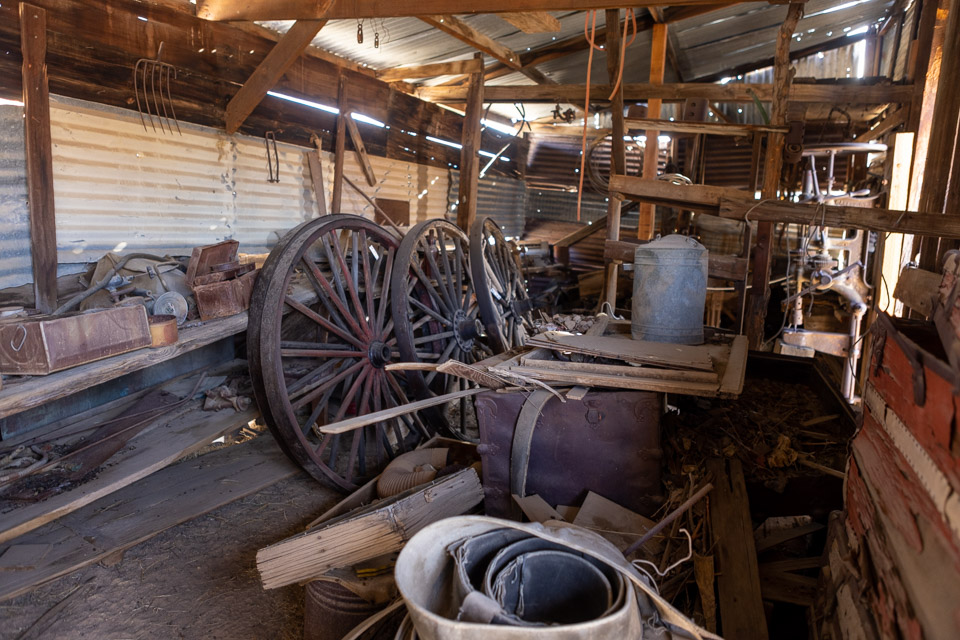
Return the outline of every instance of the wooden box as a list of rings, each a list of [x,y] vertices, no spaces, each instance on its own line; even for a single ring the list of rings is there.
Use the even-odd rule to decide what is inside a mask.
[[[201,320],[205,321],[235,315],[248,309],[254,285],[259,269],[244,274],[237,278],[209,284],[193,286],[193,293]]]
[[[142,305],[99,310],[60,318],[11,320],[0,324],[0,374],[44,375],[151,345],[151,339],[146,311]]]

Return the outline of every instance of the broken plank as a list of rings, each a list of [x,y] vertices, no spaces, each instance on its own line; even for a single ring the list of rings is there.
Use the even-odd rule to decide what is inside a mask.
[[[0,536],[0,544],[48,523],[121,489],[197,451],[220,436],[240,428],[258,417],[259,412],[253,408],[239,414],[232,411],[202,412],[202,400],[187,402],[185,410],[173,416],[161,416],[132,441],[128,447],[116,454],[95,478],[70,490],[43,501],[3,514]]]
[[[722,631],[724,637],[750,640],[766,640],[768,636],[766,620],[763,607],[756,551],[754,545],[748,498],[741,464],[738,459],[725,460],[715,458],[707,461],[707,469],[712,475],[715,488],[710,498],[711,522],[716,552],[718,574],[718,594]]]
[[[372,187],[377,185],[377,180],[364,144],[355,120],[351,113],[345,119],[346,127],[352,141],[357,159],[368,185]]]
[[[533,337],[527,341],[528,346],[543,347],[556,351],[576,353],[645,364],[676,368],[713,371],[714,367],[705,347],[634,340],[627,336],[598,336],[576,335],[561,332],[549,331]]]
[[[512,366],[504,369],[541,382],[565,385],[580,385],[588,387],[601,387],[613,389],[626,389],[690,395],[705,397],[716,397],[719,387],[718,383],[699,382],[618,375],[608,375],[567,370],[540,369],[532,367]]]
[[[609,375],[619,375],[644,379],[658,379],[676,381],[686,381],[715,383],[719,380],[716,372],[666,369],[638,366],[611,365],[581,362],[571,362],[556,360],[530,359],[525,361],[521,358],[521,366],[537,369],[546,369],[582,373],[593,373]]]
[[[417,488],[373,504],[362,510],[331,521],[320,527],[261,549],[257,555],[257,565],[264,589],[270,589],[313,579],[331,569],[353,565],[400,549],[414,534],[431,523],[445,518],[463,514],[471,510],[483,500],[483,490],[475,469],[469,468],[437,480],[422,488]]]
[[[0,573],[0,600],[16,597],[38,586],[130,548],[170,528],[261,490],[298,473],[298,468],[283,454],[271,436],[265,435],[254,440],[179,462],[117,492],[22,537],[16,544],[47,545],[51,550],[30,570],[7,574]]]
[[[463,390],[438,396],[375,412],[366,414],[338,422],[326,425],[320,428],[321,433],[335,434],[342,433],[387,420],[423,409],[444,404],[450,401],[474,395],[487,390],[481,387]]]

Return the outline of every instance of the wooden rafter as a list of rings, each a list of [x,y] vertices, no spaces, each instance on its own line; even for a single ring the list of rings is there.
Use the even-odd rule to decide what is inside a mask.
[[[377,77],[386,82],[397,81],[407,79],[427,78],[448,75],[469,74],[483,71],[482,60],[471,59],[451,62],[392,68],[377,72]]]
[[[422,15],[448,14],[519,13],[543,11],[577,11],[596,9],[610,9],[619,7],[680,6],[700,7],[705,6],[716,6],[716,0],[645,0],[641,2],[628,2],[609,0],[422,0],[416,2],[384,2],[380,0],[334,0],[330,7],[329,0],[318,2],[314,0],[198,0],[197,15],[203,19],[225,21],[251,21],[297,19],[354,19],[400,17],[418,17]],[[776,4],[780,0],[770,0]]]
[[[519,71],[539,84],[549,84],[550,80],[534,67],[525,67],[521,64],[519,54],[475,29],[461,20],[451,15],[433,15],[429,16],[419,16],[424,22],[456,38],[482,52],[493,57],[514,70]]]
[[[535,12],[511,13],[507,13],[499,14],[500,18],[519,29],[523,32],[532,34],[539,33],[547,33],[560,31],[562,26],[559,20],[550,14],[544,11],[533,11]]]
[[[767,103],[772,100],[773,84],[753,84],[731,83],[724,85],[708,83],[669,83],[661,84],[635,83],[623,85],[624,99],[628,101],[641,101],[656,97],[665,101],[680,101],[690,98],[702,98],[714,102],[753,102],[755,98]],[[807,84],[797,83],[790,87],[789,100],[793,102],[869,104],[908,103],[912,93],[912,85],[890,85],[866,83],[856,84]],[[501,85],[485,87],[485,102],[567,102],[582,100],[584,93],[584,85]],[[416,95],[422,99],[434,102],[465,102],[467,91],[465,87],[455,86],[418,87]],[[591,101],[604,102],[611,91],[610,85],[594,85],[591,89]]]
[[[228,133],[235,133],[245,120],[298,57],[300,56],[327,21],[323,20],[298,20],[267,55],[247,81],[228,103],[225,114],[226,129]]]

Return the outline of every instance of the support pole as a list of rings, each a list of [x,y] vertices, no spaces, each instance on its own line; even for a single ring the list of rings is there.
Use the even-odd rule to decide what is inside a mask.
[[[666,62],[666,54],[668,46],[668,27],[666,23],[658,23],[653,25],[652,35],[650,73],[650,84],[663,84]],[[642,178],[647,179],[656,179],[658,171],[659,149],[659,130],[645,130],[646,139]],[[638,235],[639,240],[651,240],[654,235],[655,214],[656,206],[649,203],[642,203],[639,210]],[[661,117],[662,99],[652,98],[647,101],[648,109],[647,117],[657,119]]]
[[[339,74],[338,97],[338,107],[339,111],[336,130],[333,188],[330,213],[342,213],[341,205],[342,201],[345,146],[347,133],[346,128],[346,118],[350,117],[349,112],[349,107],[346,92],[346,83],[342,69]]]
[[[470,74],[469,88],[462,132],[459,192],[459,204],[457,210],[457,223],[467,234],[476,218],[479,169],[479,151],[481,147],[481,123],[483,103],[483,89],[484,77],[482,71]],[[482,54],[476,53],[475,58],[482,60]]]
[[[47,46],[46,33],[46,10],[22,2],[19,7],[22,59],[22,78],[25,121],[25,146],[32,263],[34,283],[35,307],[46,314],[57,308],[57,255],[49,98],[48,77],[45,59]]]
[[[752,288],[747,320],[747,331],[750,348],[759,349],[764,341],[764,326],[769,296],[769,285],[772,249],[773,222],[760,222],[758,226],[757,240],[753,258]],[[786,18],[779,30],[775,54],[774,73],[774,85],[770,124],[776,126],[786,126],[787,103],[793,71],[790,66],[790,46],[794,31],[803,13],[803,3],[790,3]],[[762,199],[777,199],[782,166],[785,137],[783,133],[773,132],[768,135],[763,181],[761,193]]]
[[[612,118],[611,169],[612,174],[622,175],[626,174],[626,162],[624,138],[625,131],[623,93],[621,88],[613,97],[611,103]],[[620,27],[620,9],[606,10],[606,55],[608,78],[611,85],[615,84],[618,73],[622,45]],[[619,240],[621,219],[621,198],[612,194],[608,194],[607,225],[607,240]],[[604,300],[614,309],[616,304],[619,264],[615,262],[606,263]]]

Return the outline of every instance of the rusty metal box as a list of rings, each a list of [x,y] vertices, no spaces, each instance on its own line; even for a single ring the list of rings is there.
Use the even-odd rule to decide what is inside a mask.
[[[193,290],[194,296],[201,320],[205,321],[235,315],[248,309],[253,289],[259,270],[253,270],[234,279],[203,285],[194,285]]]
[[[0,374],[43,375],[148,346],[151,340],[146,311],[142,305],[99,310],[60,318],[12,320],[0,324]]]
[[[663,394],[637,391],[591,391],[581,400],[568,400],[564,403],[553,397],[544,406],[534,430],[527,474],[526,495],[537,494],[552,506],[580,504],[588,492],[592,491],[638,513],[649,514],[659,505],[661,492],[660,475],[661,457],[659,428]],[[480,447],[486,514],[499,517],[508,516],[511,510],[510,474],[512,446],[517,420],[527,395],[519,392],[501,393],[490,391],[478,395],[475,400],[481,440]]]

